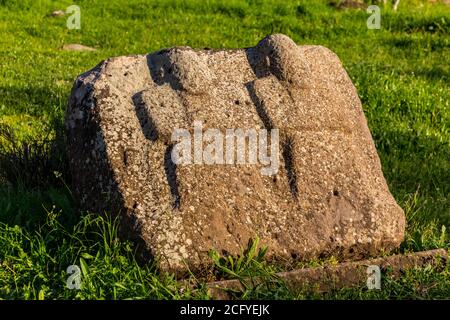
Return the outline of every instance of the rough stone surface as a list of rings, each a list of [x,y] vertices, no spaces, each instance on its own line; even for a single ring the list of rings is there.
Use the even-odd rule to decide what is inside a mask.
[[[150,54],[110,58],[77,78],[70,99],[66,119],[68,134],[68,150],[73,180],[73,190],[81,208],[97,212],[121,213],[121,233],[139,244],[143,259],[158,257],[162,269],[180,271],[189,267],[195,270],[210,262],[207,252],[213,248],[222,253],[239,254],[251,238],[259,235],[262,244],[269,246],[268,258],[283,262],[319,256],[338,255],[344,258],[362,257],[393,249],[402,241],[405,225],[404,214],[389,192],[356,90],[335,53],[321,46],[298,46],[288,37],[278,34],[264,38],[256,47],[237,50],[194,50],[188,47],[177,47]],[[261,175],[262,164],[234,165],[174,165],[170,160],[171,134],[176,127],[192,129],[194,120],[203,120],[203,128],[217,128],[224,132],[228,128],[277,128],[280,132],[280,166],[277,176]]]

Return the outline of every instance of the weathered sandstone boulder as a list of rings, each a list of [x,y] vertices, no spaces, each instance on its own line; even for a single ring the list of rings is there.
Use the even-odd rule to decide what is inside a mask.
[[[265,38],[255,47],[237,50],[194,50],[188,47],[178,47],[162,50],[151,54],[111,58],[78,77],[73,88],[66,117],[70,165],[73,178],[73,191],[82,209],[121,215],[121,233],[139,244],[141,259],[158,258],[161,269],[181,271],[189,267],[195,269],[209,263],[208,250],[215,249],[222,253],[237,254],[246,247],[249,239],[259,235],[262,244],[269,246],[268,258],[280,261],[289,261],[319,256],[338,255],[344,258],[356,258],[388,251],[398,246],[403,238],[405,223],[404,213],[389,192],[356,90],[336,55],[322,46],[298,46],[287,36],[277,34]],[[267,129],[267,154],[272,158],[259,157],[242,159],[232,150],[221,158],[228,140],[227,129],[255,130],[263,142],[263,131]],[[182,156],[176,129],[184,129],[184,133],[205,135],[201,144],[194,142],[186,144],[193,153],[181,163],[174,160],[175,149]],[[211,134],[223,135],[216,140]],[[211,160],[208,154],[220,156]],[[223,142],[223,151],[217,145]]]

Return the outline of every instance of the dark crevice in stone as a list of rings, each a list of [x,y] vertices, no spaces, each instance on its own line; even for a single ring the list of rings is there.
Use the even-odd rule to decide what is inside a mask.
[[[155,54],[147,54],[147,63],[150,75],[155,84],[161,86],[167,83],[171,86],[172,89],[178,91],[183,90],[183,86],[180,78],[174,74],[175,69],[178,67],[170,61],[170,54],[173,54],[173,51],[167,50],[162,50]]]
[[[266,110],[264,107],[263,103],[259,98],[256,93],[254,86],[254,82],[253,81],[246,84],[246,87],[248,91],[250,97],[254,105],[255,105],[256,111],[259,117],[267,130],[272,130],[274,127],[273,123]]]
[[[177,210],[180,206],[181,201],[181,197],[179,193],[178,183],[176,169],[176,164],[172,161],[171,154],[173,149],[173,145],[169,145],[166,149],[164,157],[164,168],[166,176],[170,189],[170,191],[173,197],[173,208]]]
[[[153,119],[149,113],[143,100],[142,96],[142,92],[138,92],[132,96],[132,98],[135,108],[136,115],[138,119],[144,135],[149,141],[155,142],[158,138],[158,133],[156,125]]]
[[[126,151],[124,149],[123,154],[123,162],[126,167],[128,164],[128,156]]]
[[[291,193],[294,198],[297,198],[298,194],[297,181],[297,176],[295,171],[295,167],[293,161],[293,153],[294,143],[292,139],[288,137],[283,144],[283,157],[285,162],[285,166]]]
[[[270,68],[270,59],[268,59],[267,55],[262,54],[258,47],[252,47],[254,48],[250,48],[246,49],[245,53],[246,53],[247,60],[257,78],[263,78],[267,76],[271,75]]]

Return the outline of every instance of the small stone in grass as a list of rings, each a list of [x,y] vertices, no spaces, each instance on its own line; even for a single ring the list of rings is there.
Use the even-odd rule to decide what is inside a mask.
[[[50,15],[52,17],[60,17],[65,15],[65,11],[61,10],[57,10],[53,11]]]
[[[97,49],[90,47],[79,44],[65,44],[62,49],[68,51],[96,51]]]

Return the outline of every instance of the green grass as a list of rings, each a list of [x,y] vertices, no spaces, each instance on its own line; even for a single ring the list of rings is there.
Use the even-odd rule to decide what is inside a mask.
[[[141,0],[75,1],[81,8],[81,30],[67,30],[65,17],[56,18],[47,16],[54,10],[67,8],[73,1],[27,0],[0,0],[0,143],[0,299],[101,299],[156,298],[161,299],[208,298],[202,283],[207,279],[189,279],[200,287],[193,291],[169,274],[159,274],[154,266],[141,266],[134,260],[132,244],[117,241],[117,222],[84,213],[80,216],[76,213],[69,187],[70,179],[65,169],[64,144],[60,129],[72,83],[77,75],[91,68],[106,57],[150,52],[164,47],[187,45],[192,47],[233,48],[253,46],[267,34],[283,32],[300,44],[318,44],[326,46],[337,53],[358,90],[391,192],[406,213],[408,223],[406,237],[398,253],[450,247],[450,108],[449,104],[450,44],[450,7],[430,4],[426,1],[402,1],[397,12],[382,7],[381,30],[368,30],[365,23],[369,15],[364,10],[338,10],[325,0],[307,1],[250,0],[246,1],[147,1]],[[317,299],[360,299],[450,298],[450,267],[441,271],[425,268],[408,272],[400,279],[395,280],[385,275],[382,291],[369,291],[363,287],[321,295],[289,292],[274,275],[279,270],[258,256],[230,259],[212,255],[212,266],[208,277],[231,278],[250,275],[267,277],[267,283],[257,288],[250,288],[238,296],[242,298]],[[82,266],[83,286],[81,290],[66,289],[66,267],[71,264]],[[78,43],[98,48],[96,52],[68,52],[60,49],[68,43]],[[14,132],[12,140],[5,132]],[[324,261],[311,261],[310,266]]]

